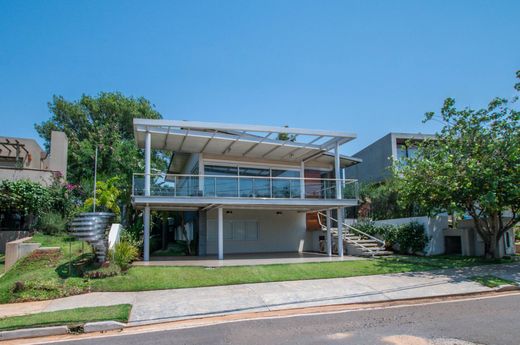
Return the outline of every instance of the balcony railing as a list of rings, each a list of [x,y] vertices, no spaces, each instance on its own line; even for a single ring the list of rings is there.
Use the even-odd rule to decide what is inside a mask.
[[[320,178],[269,177],[245,176],[201,175],[186,175],[150,174],[150,196],[181,197],[230,198],[252,198],[275,199],[337,199],[336,188],[336,179]],[[342,191],[342,199],[358,199],[358,180],[346,179],[339,179]],[[145,174],[133,174],[133,196],[145,196]]]

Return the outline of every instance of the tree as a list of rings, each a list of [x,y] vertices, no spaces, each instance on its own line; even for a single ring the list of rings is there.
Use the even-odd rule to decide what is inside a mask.
[[[397,184],[394,178],[392,178],[380,183],[376,183],[360,184],[360,190],[359,194],[360,198],[360,204],[358,208],[358,217],[362,219],[380,220],[398,218],[402,218],[414,216],[416,214],[416,210],[412,204],[406,204],[402,202],[398,202],[399,192],[397,188]]]
[[[143,98],[127,97],[118,92],[104,92],[95,97],[84,95],[77,101],[67,101],[61,96],[54,96],[52,100],[48,105],[52,114],[50,119],[35,126],[36,130],[45,141],[46,147],[49,148],[51,131],[56,130],[65,132],[69,139],[68,160],[68,179],[73,185],[89,187],[77,189],[84,199],[92,194],[95,149],[98,148],[98,180],[106,180],[115,176],[120,177],[122,191],[119,202],[129,206],[131,193],[132,173],[144,171],[144,163],[143,152],[137,148],[134,140],[133,127],[133,118],[139,118],[158,119],[162,118],[149,101]],[[164,156],[154,150],[152,158],[152,167],[162,169],[166,167]]]
[[[116,217],[120,217],[120,208],[118,204],[118,200],[121,193],[121,189],[119,188],[120,178],[116,176],[104,181],[96,181],[96,201],[97,211],[101,210],[114,213]],[[90,197],[85,201],[84,206],[86,212],[91,211],[94,202],[94,198]]]
[[[441,131],[432,139],[420,144],[417,156],[396,164],[395,174],[398,179],[401,201],[413,202],[419,206],[437,212],[464,212],[473,218],[476,230],[484,241],[486,257],[497,257],[497,244],[505,232],[513,227],[519,221],[520,195],[520,113],[515,107],[518,96],[510,100],[499,98],[492,100],[486,108],[475,110],[468,108],[456,109],[454,99],[446,98],[439,117],[444,124]],[[438,117],[433,112],[426,114],[425,122]],[[520,91],[520,83],[514,87]],[[516,76],[520,79],[520,70]]]

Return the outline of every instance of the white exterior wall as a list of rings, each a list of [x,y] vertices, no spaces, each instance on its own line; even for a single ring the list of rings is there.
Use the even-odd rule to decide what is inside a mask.
[[[276,214],[276,210],[240,210],[224,209],[224,223],[231,221],[245,221],[256,222],[258,226],[258,236],[257,240],[232,240],[224,239],[224,254],[237,253],[291,252],[299,252],[307,250],[312,250],[312,236],[308,236],[306,229],[306,220],[305,213],[293,211],[282,211],[282,214]],[[217,210],[210,210],[207,215],[207,254],[217,254],[216,228],[217,214]],[[233,213],[225,213],[230,210]]]
[[[448,228],[448,217],[444,216],[428,217],[424,216],[422,217],[416,217],[392,219],[377,221],[373,222],[376,224],[383,225],[383,224],[398,225],[406,224],[412,222],[417,222],[424,225],[425,229],[425,233],[429,240],[425,248],[425,255],[434,255],[443,254],[445,250],[444,245],[444,229]]]

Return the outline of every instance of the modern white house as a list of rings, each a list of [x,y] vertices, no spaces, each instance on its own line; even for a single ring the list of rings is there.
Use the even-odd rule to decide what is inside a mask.
[[[185,236],[197,242],[196,256],[215,255],[222,260],[225,254],[248,253],[303,252],[316,247],[316,236],[307,229],[306,213],[320,211],[328,215],[326,237],[327,254],[332,256],[331,223],[331,211],[335,210],[341,224],[345,208],[358,205],[358,187],[356,179],[344,179],[343,172],[346,167],[359,163],[359,159],[348,157],[340,154],[340,146],[356,138],[355,134],[325,130],[168,120],[134,119],[134,134],[138,147],[143,148],[145,153],[144,173],[134,173],[132,202],[135,207],[143,210],[144,230],[144,261],[150,260],[150,211],[175,211],[183,213],[187,223]],[[173,152],[171,163],[167,172],[156,173],[151,170],[151,150],[160,150]],[[337,251],[339,256],[343,255],[343,241],[339,241]],[[337,237],[342,238],[343,227],[339,227]]]

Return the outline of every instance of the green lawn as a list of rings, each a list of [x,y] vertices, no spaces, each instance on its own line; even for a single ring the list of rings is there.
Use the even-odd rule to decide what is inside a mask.
[[[132,306],[128,304],[122,304],[113,306],[80,308],[51,312],[46,312],[21,316],[8,317],[0,319],[0,331],[10,330],[22,328],[42,327],[46,326],[61,325],[76,326],[87,322],[102,321],[107,321],[112,320],[127,323]]]
[[[414,257],[401,256],[388,258],[337,262],[333,262],[247,266],[225,267],[214,268],[194,267],[151,266],[147,267],[139,266],[131,268],[127,274],[99,280],[92,281],[92,291],[136,291],[225,285],[266,282],[334,278],[393,273],[423,271],[446,268],[456,268],[502,262],[494,260],[490,261],[473,257]]]
[[[61,253],[57,253],[37,256],[33,255],[22,260],[0,278],[0,303],[6,303],[50,299],[92,291],[137,291],[237,284],[282,281],[345,277],[404,272],[424,271],[445,268],[455,268],[496,263],[507,263],[515,259],[489,260],[473,257],[442,256],[430,257],[399,256],[387,258],[337,262],[226,267],[215,268],[170,266],[150,267],[137,266],[131,268],[126,274],[100,279],[85,279],[79,273],[96,269],[88,263],[93,254],[81,253],[81,242],[75,241],[70,242],[66,236],[45,236],[36,234],[33,238],[35,242],[40,242],[44,246],[58,246],[62,248]],[[69,244],[72,248],[72,265],[69,265]],[[90,247],[85,246],[86,252],[90,252]]]
[[[70,242],[69,238],[65,236],[46,236],[39,234],[35,234],[32,241],[41,243],[42,246],[61,247],[61,253],[51,253],[44,255],[31,255],[21,260],[0,278],[0,303],[21,302],[21,301],[50,299],[70,295],[81,293],[88,290],[88,283],[79,277],[67,278],[69,274],[69,267],[72,267],[72,275],[77,275],[76,268],[79,263],[91,254],[81,253],[82,245],[80,241],[74,241]],[[17,282],[19,287],[22,285],[24,289],[13,290]],[[69,265],[69,257],[73,258],[73,265]],[[85,245],[86,252],[90,252],[90,247]],[[72,248],[72,255],[69,255],[69,248]]]
[[[517,284],[513,281],[490,275],[486,276],[477,276],[471,277],[471,279],[485,286],[492,288],[498,287],[502,285],[515,285]]]

